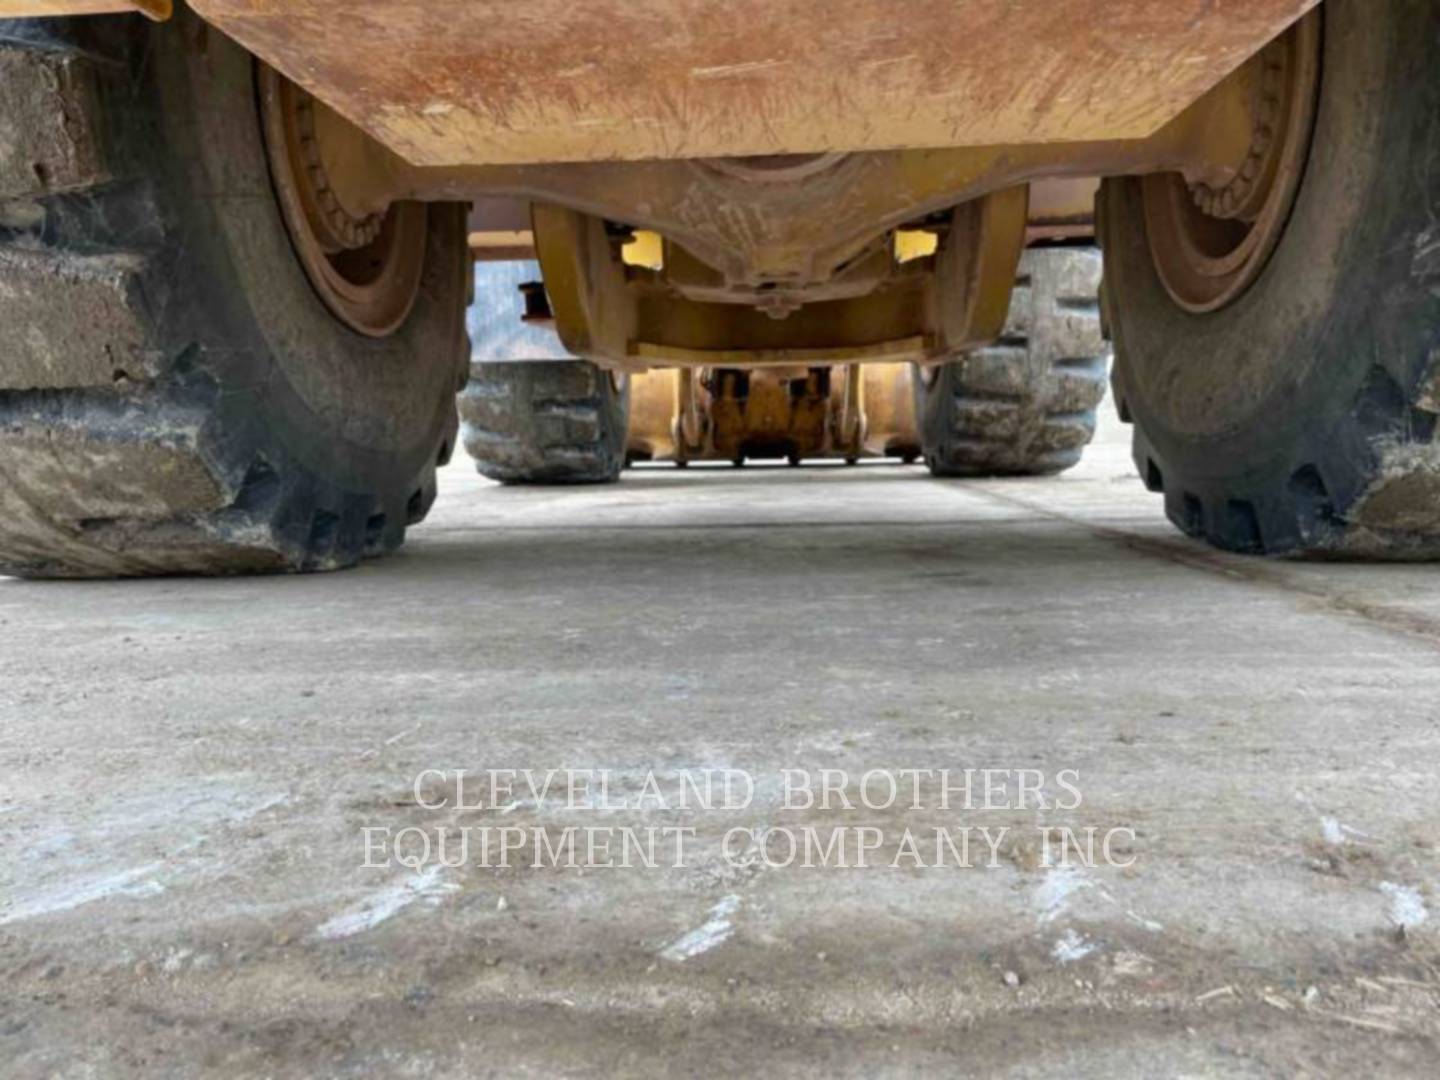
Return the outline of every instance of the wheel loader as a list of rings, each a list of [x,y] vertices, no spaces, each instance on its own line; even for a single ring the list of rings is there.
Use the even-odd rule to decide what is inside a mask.
[[[1135,465],[1178,528],[1230,552],[1411,559],[1440,555],[1440,218],[1439,0],[590,0],[188,0],[0,0],[0,574],[42,577],[323,570],[393,550],[434,501],[436,472],[458,443],[457,391],[482,462],[510,457],[517,479],[606,478],[630,457],[918,453],[938,476],[1062,468],[1082,443],[1098,373],[1092,349],[1038,363],[1015,329],[1037,309],[1035,220],[1047,183],[1100,177],[1092,224],[1104,261],[1099,298],[1052,289],[1044,313],[1102,321],[1113,343],[1112,395],[1134,432]],[[466,325],[474,250],[535,256],[539,272],[524,301],[564,347],[558,362],[471,368]]]
[[[482,474],[506,484],[576,484],[613,482],[631,461],[667,461],[684,468],[694,461],[784,460],[795,466],[808,459],[886,457],[911,463],[923,456],[931,473],[941,476],[1050,475],[1075,465],[1095,432],[1097,405],[1104,399],[1108,353],[1099,316],[1100,253],[1094,248],[1093,205],[1097,184],[1092,179],[1032,183],[1027,241],[1002,334],[995,344],[969,352],[956,364],[918,369],[907,361],[744,368],[654,367],[613,377],[566,354],[545,308],[538,264],[513,260],[533,253],[516,243],[529,235],[488,217],[477,217],[470,237],[477,256],[477,300],[472,306],[472,379],[460,402],[463,442]],[[624,261],[657,270],[663,266],[663,238],[643,231],[621,251]],[[897,261],[933,254],[937,240],[931,233],[900,232],[896,242]],[[950,379],[948,391],[926,395],[946,408],[918,409],[916,377],[931,388],[936,378]]]

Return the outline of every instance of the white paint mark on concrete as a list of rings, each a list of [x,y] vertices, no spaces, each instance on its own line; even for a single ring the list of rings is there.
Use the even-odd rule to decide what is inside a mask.
[[[164,866],[159,861],[113,873],[86,877],[61,883],[33,894],[27,900],[0,911],[0,925],[70,910],[95,901],[117,896],[151,896],[164,892],[164,886],[152,877]]]
[[[1061,964],[1073,963],[1093,953],[1100,946],[1082,935],[1073,928],[1069,928],[1055,943],[1052,949],[1052,956]]]
[[[732,936],[734,928],[731,918],[739,909],[741,902],[739,895],[731,894],[725,897],[710,910],[708,920],[701,926],[685,934],[659,952],[660,958],[680,963],[708,951],[722,944]]]
[[[1331,846],[1341,846],[1351,842],[1353,838],[1363,841],[1373,839],[1369,835],[1361,830],[1339,821],[1335,816],[1321,812],[1310,797],[1303,792],[1296,791],[1294,795],[1296,801],[1319,818],[1323,842]]]
[[[1084,871],[1077,865],[1051,868],[1035,890],[1032,899],[1038,914],[1038,921],[1041,926],[1052,922],[1068,910],[1075,895],[1082,890],[1093,888],[1095,883],[1085,875]]]
[[[176,974],[183,968],[186,960],[193,955],[193,950],[186,948],[171,948],[161,966],[162,971],[168,974]]]
[[[375,892],[357,904],[335,915],[317,928],[315,936],[327,940],[342,939],[370,930],[418,902],[425,901],[433,905],[439,902],[445,894],[459,890],[459,885],[441,881],[442,867],[432,866]]]
[[[119,897],[139,897],[159,895],[182,874],[208,868],[220,855],[205,852],[211,826],[225,827],[245,823],[260,814],[288,802],[288,794],[276,793],[256,799],[248,792],[234,790],[220,778],[207,778],[198,790],[178,796],[162,792],[126,800],[93,816],[84,834],[60,827],[32,841],[26,853],[47,855],[38,869],[26,875],[23,891],[17,886],[14,896],[0,902],[0,925],[67,911],[97,901]],[[153,855],[158,847],[166,852],[164,860],[133,864]],[[97,850],[113,857],[120,865],[103,866]]]
[[[1148,931],[1152,933],[1161,933],[1164,929],[1163,924],[1151,919],[1147,918],[1132,910],[1127,910],[1126,915],[1130,920]]]
[[[1378,887],[1390,900],[1389,917],[1395,925],[1407,929],[1420,925],[1428,920],[1428,912],[1422,896],[1415,887],[1386,882],[1382,882]]]

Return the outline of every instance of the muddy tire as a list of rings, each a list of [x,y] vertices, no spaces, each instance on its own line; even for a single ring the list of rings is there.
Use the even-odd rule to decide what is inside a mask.
[[[572,484],[614,482],[624,467],[629,408],[629,380],[617,385],[611,375],[586,360],[548,360],[476,363],[460,404],[463,443],[484,476],[509,484]]]
[[[1434,439],[1440,396],[1440,173],[1433,158],[1440,141],[1440,71],[1434,64],[1433,43],[1440,38],[1440,4],[1405,0],[1326,0],[1319,91],[1304,170],[1277,245],[1252,285],[1218,310],[1200,313],[1182,309],[1160,276],[1149,245],[1140,180],[1106,181],[1100,199],[1100,230],[1105,252],[1107,313],[1115,336],[1114,389],[1122,417],[1135,423],[1133,456],[1150,489],[1164,493],[1166,514],[1182,530],[1228,551],[1399,558],[1440,557],[1440,451]]]
[[[915,381],[924,458],[933,475],[947,477],[1050,475],[1077,465],[1096,428],[1096,408],[1104,398],[1108,350],[1102,334],[1097,295],[1101,276],[1101,259],[1094,248],[1045,248],[1024,253],[1003,336],[995,345],[967,355],[964,359],[927,372],[916,370]]]
[[[340,324],[319,299],[296,258],[272,185],[257,107],[255,63],[246,53],[184,11],[164,26],[129,17],[0,22],[0,573],[33,577],[199,574],[332,569],[396,548],[434,498],[436,465],[448,458],[457,428],[453,396],[465,372],[466,247],[461,208],[430,207],[420,297],[401,328],[384,339],[363,336]]]

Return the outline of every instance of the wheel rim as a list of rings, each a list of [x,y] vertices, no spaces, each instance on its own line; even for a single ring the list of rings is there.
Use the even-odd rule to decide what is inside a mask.
[[[1263,271],[1288,221],[1308,155],[1318,97],[1320,70],[1321,21],[1319,13],[1313,11],[1251,61],[1258,65],[1249,152],[1243,165],[1225,185],[1189,181],[1175,173],[1146,176],[1142,181],[1144,216],[1151,255],[1160,279],[1178,306],[1195,313],[1215,312],[1238,299]]]
[[[429,215],[423,203],[395,202],[381,212],[364,213],[348,209],[337,191],[337,181],[322,152],[322,109],[312,96],[271,69],[260,68],[261,113],[270,168],[281,210],[297,255],[316,293],[336,317],[357,332],[376,338],[390,335],[405,322],[418,296],[424,267]]]

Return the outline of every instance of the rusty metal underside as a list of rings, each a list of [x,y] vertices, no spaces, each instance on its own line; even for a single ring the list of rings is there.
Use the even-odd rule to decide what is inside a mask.
[[[569,350],[613,369],[787,367],[902,361],[942,363],[998,334],[1026,230],[1028,186],[1040,179],[1175,173],[1193,194],[1224,192],[1245,179],[1267,134],[1266,109],[1279,36],[1317,3],[1309,0],[908,0],[528,0],[190,0],[193,8],[315,97],[308,107],[326,188],[350,222],[368,222],[412,202],[510,199],[527,205],[557,330]],[[154,5],[148,0],[0,0],[0,10],[33,14]],[[621,253],[639,229],[663,236],[663,266],[626,265]],[[902,231],[932,232],[933,254],[906,262],[894,252]]]
[[[526,0],[190,0],[194,10],[368,131],[412,164],[433,166],[574,161],[698,158],[926,147],[1011,145],[1141,138],[1148,137],[1315,4],[1308,0],[968,0]]]

